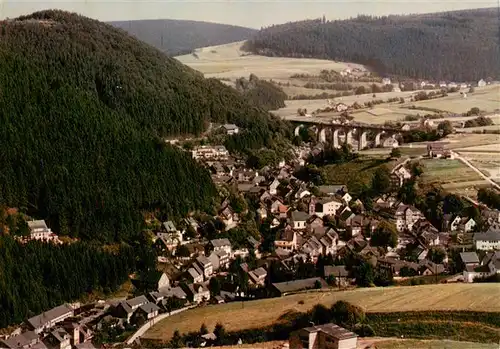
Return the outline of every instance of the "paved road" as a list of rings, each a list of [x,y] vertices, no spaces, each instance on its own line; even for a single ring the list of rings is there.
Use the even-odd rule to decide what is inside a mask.
[[[473,165],[466,159],[459,154],[455,152],[451,152],[454,156],[465,164],[481,176],[484,180],[488,181],[491,185],[500,190],[500,185],[495,182],[485,175],[478,169]]]
[[[132,344],[135,340],[143,335],[149,329],[155,324],[164,319],[172,315],[174,315],[195,307],[197,305],[193,305],[191,306],[172,311],[171,313],[164,313],[149,321],[139,328],[125,343],[129,345]]]

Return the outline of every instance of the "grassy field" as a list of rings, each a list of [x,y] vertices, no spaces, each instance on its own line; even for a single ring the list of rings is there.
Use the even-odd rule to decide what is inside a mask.
[[[195,55],[192,54],[174,57],[181,62],[201,72],[207,77],[211,77],[234,80],[241,77],[247,77],[252,73],[263,79],[286,80],[295,74],[308,74],[315,75],[319,74],[322,69],[340,71],[348,67],[355,68],[366,69],[361,65],[350,63],[336,62],[331,60],[309,59],[284,58],[260,56],[241,51],[242,42],[237,42],[224,45],[202,48],[195,50]]]
[[[474,171],[459,160],[439,159],[425,159],[420,161],[425,167],[422,179],[427,183],[440,183],[444,189],[453,193],[475,197],[478,189],[491,186],[490,184],[482,178]]]
[[[459,160],[441,159],[425,159],[420,161],[425,167],[423,177],[424,181],[431,183],[438,182],[444,184],[481,180],[481,177],[475,172]]]
[[[351,291],[311,293],[294,295],[278,298],[265,299],[241,303],[237,302],[219,305],[213,305],[190,310],[168,318],[157,324],[145,334],[144,338],[168,340],[176,329],[183,333],[196,330],[204,323],[211,329],[219,322],[223,323],[227,330],[231,331],[268,326],[277,322],[283,314],[295,311],[307,311],[319,303],[329,306],[338,300],[345,300],[361,306],[368,311],[389,312],[405,311],[452,310],[500,311],[500,287],[496,284],[439,284],[432,285],[405,287],[359,289]]]
[[[483,110],[491,112],[500,109],[500,85],[494,85],[478,88],[476,88],[474,93],[468,94],[467,98],[463,98],[461,94],[455,93],[451,94],[447,97],[430,100],[414,102],[412,104],[416,106],[437,109],[453,113],[462,113],[466,112],[472,108],[477,107]]]
[[[394,339],[392,340],[384,340],[376,341],[376,348],[379,349],[498,349],[498,344],[481,343],[463,342],[444,340],[406,340]]]

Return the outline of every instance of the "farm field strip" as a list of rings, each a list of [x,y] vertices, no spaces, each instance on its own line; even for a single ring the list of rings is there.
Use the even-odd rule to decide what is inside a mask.
[[[268,326],[277,322],[282,315],[291,311],[306,311],[319,303],[330,306],[337,300],[345,300],[361,306],[368,311],[391,312],[399,311],[454,310],[500,311],[500,287],[495,284],[439,284],[435,285],[404,287],[358,289],[351,291],[316,292],[244,302],[236,302],[218,305],[213,305],[194,309],[168,318],[157,324],[145,334],[144,338],[168,340],[176,329],[182,333],[198,330],[203,322],[212,329],[217,322],[221,322],[230,331]]]
[[[410,349],[408,348],[417,349],[498,349],[498,344],[484,343],[460,342],[456,341],[444,340],[418,340],[408,339],[404,340],[400,339],[378,340],[375,341],[377,349]],[[365,341],[370,342],[369,337]]]

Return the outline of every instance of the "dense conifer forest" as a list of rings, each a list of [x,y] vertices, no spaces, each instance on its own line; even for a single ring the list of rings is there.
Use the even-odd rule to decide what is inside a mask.
[[[47,220],[55,232],[83,238],[113,241],[125,239],[140,230],[142,222],[141,211],[159,210],[166,216],[184,215],[188,210],[199,209],[211,212],[216,192],[208,172],[199,166],[187,154],[164,144],[163,136],[199,134],[205,130],[210,122],[231,122],[243,128],[242,134],[231,139],[232,150],[273,146],[274,133],[289,132],[282,123],[247,101],[235,90],[216,80],[205,80],[200,74],[110,25],[62,11],[45,11],[16,19],[0,22],[0,163],[0,204],[18,208],[34,217]]]
[[[73,301],[86,294],[97,290],[107,293],[114,291],[127,279],[129,274],[141,266],[136,264],[137,251],[132,251],[131,247],[121,247],[113,253],[105,252],[100,248],[83,242],[59,246],[33,241],[24,245],[9,237],[0,237],[0,247],[2,251],[0,255],[0,328],[16,323],[21,323],[26,319],[68,301]],[[149,261],[144,256],[140,256],[143,263]]]
[[[285,107],[285,100],[287,99],[287,95],[282,89],[271,82],[259,79],[255,74],[251,74],[248,80],[244,78],[237,79],[235,85],[236,89],[242,93],[250,101],[256,105],[266,110],[276,110]]]
[[[194,49],[205,47],[225,44],[249,39],[257,30],[244,27],[223,24],[186,20],[135,20],[133,21],[124,21],[110,22],[111,25],[125,30],[132,35],[171,56],[173,56],[191,53]]]
[[[247,42],[244,48],[255,53],[272,56],[303,57],[312,57],[359,63],[368,65],[381,75],[392,75],[437,80],[476,81],[482,78],[500,79],[500,41],[499,22],[496,9],[479,9],[422,15],[375,17],[362,16],[348,20],[327,21],[323,19],[303,21],[272,26],[259,31],[251,40]]]

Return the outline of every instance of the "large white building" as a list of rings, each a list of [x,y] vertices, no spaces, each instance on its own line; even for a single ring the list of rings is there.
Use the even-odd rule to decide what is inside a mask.
[[[476,233],[473,238],[476,249],[479,250],[489,251],[494,250],[500,250],[500,229],[491,228],[487,231],[482,233]]]
[[[193,158],[197,160],[201,159],[208,160],[208,159],[213,160],[220,160],[227,159],[229,155],[228,150],[222,145],[214,146],[210,146],[206,145],[197,147],[193,150],[192,149],[192,154]]]

